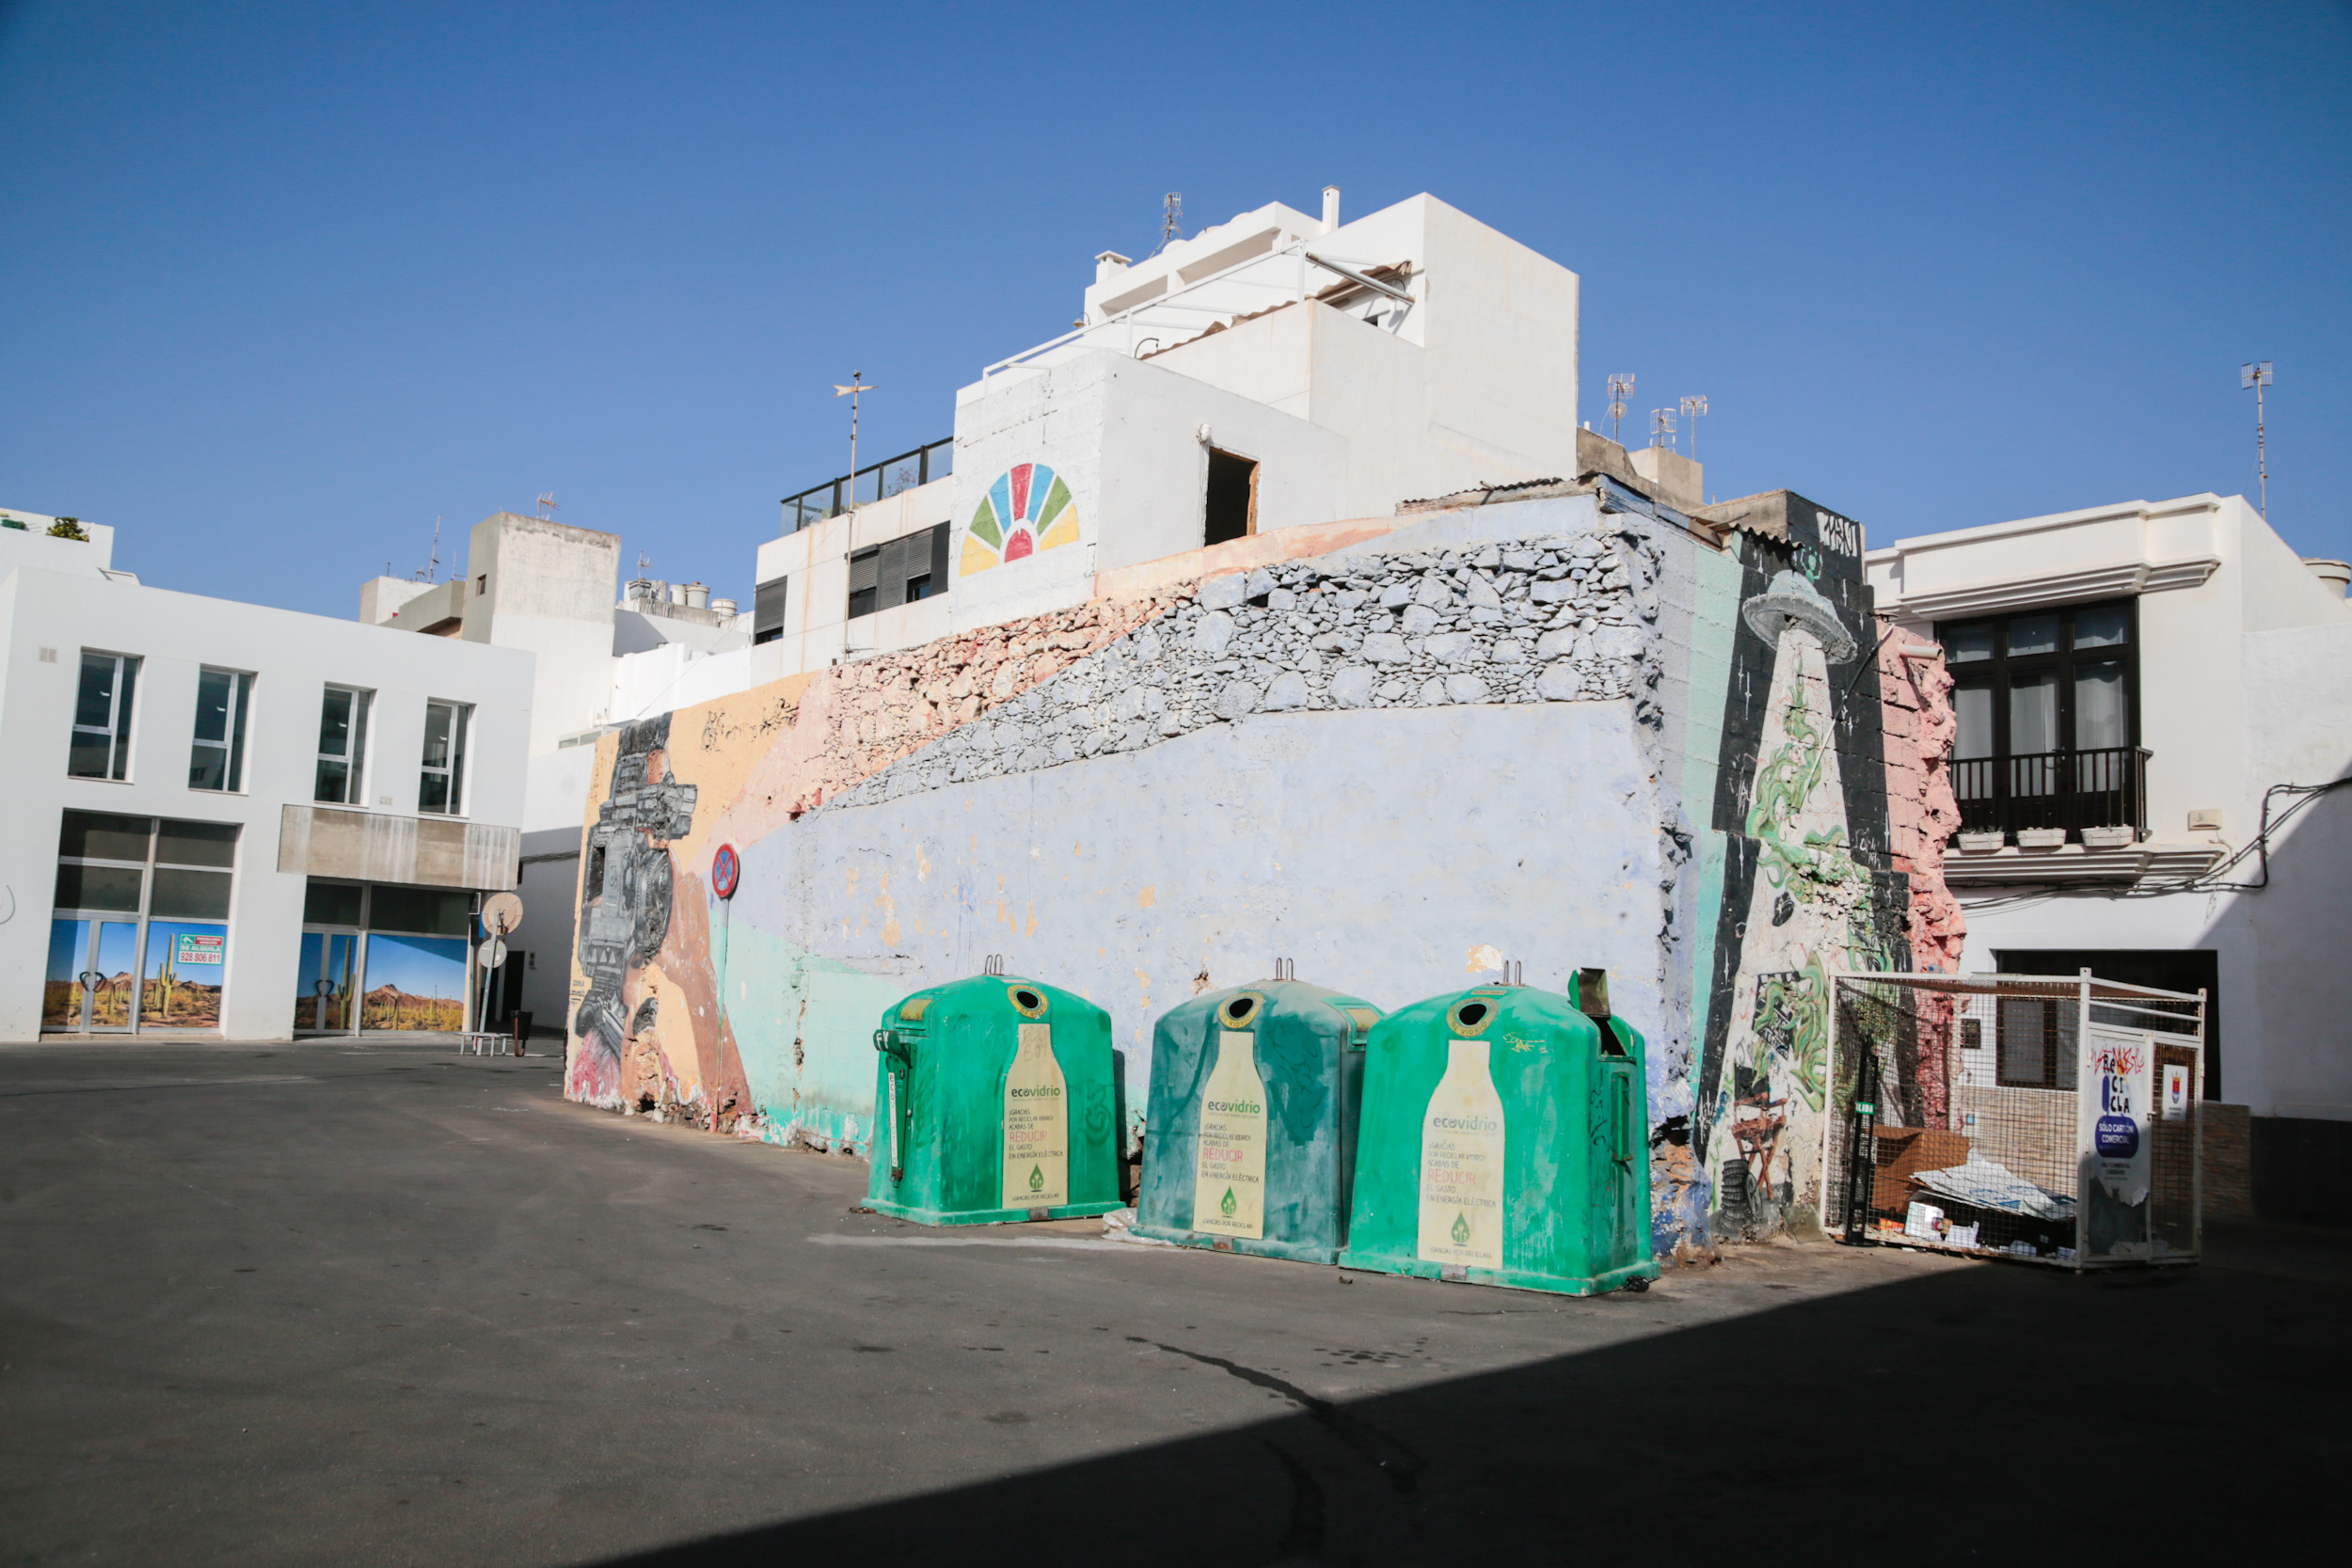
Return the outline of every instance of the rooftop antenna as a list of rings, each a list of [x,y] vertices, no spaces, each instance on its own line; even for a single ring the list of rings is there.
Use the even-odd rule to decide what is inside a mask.
[[[862,371],[853,371],[852,383],[848,385],[834,384],[834,394],[836,398],[846,395],[851,399],[851,417],[850,436],[850,491],[845,510],[854,511],[857,499],[856,491],[859,401],[864,391],[876,389],[872,384],[862,383]]]
[[[430,583],[437,580],[437,542],[443,515],[437,514],[433,540],[432,551],[428,567],[415,574],[415,579]]]
[[[1676,434],[1677,410],[1670,408],[1659,408],[1651,411],[1651,447],[1672,450]]]
[[[1695,462],[1695,420],[1708,412],[1708,397],[1703,394],[1683,396],[1679,401],[1679,412],[1690,421],[1689,430],[1692,444],[1690,455]]]
[[[1184,237],[1183,230],[1183,215],[1180,193],[1170,192],[1165,194],[1163,226],[1161,239],[1153,253],[1157,254],[1170,244]]]
[[[544,519],[548,518],[553,511],[561,509],[552,492],[543,492],[536,498],[536,504],[539,516]]]
[[[2266,457],[2263,388],[2274,383],[2273,361],[2249,362],[2241,366],[2241,388],[2252,388],[2257,393],[2257,436],[2258,471],[2261,514],[2266,525]]]
[[[1620,429],[1621,420],[1628,408],[1627,399],[1630,397],[1634,389],[1636,375],[1629,373],[1613,374],[1608,377],[1608,388],[1611,401],[1608,405],[1608,412],[1612,421],[1612,439],[1621,445]]]

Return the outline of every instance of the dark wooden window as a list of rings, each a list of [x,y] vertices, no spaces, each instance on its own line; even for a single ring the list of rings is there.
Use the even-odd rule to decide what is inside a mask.
[[[2139,750],[2136,599],[2122,599],[1941,624],[1937,628],[1955,684],[1954,702],[1958,722],[1952,772],[1964,832],[2009,832],[2053,827],[2078,840],[2083,828],[2144,827],[2143,757]]]

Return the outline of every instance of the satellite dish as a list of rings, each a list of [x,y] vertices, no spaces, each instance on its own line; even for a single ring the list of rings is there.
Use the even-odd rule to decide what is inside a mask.
[[[481,918],[485,930],[501,937],[518,928],[525,909],[518,896],[511,892],[499,892],[483,900]]]
[[[506,961],[508,951],[503,940],[495,938],[477,948],[478,960],[485,970],[496,970]]]

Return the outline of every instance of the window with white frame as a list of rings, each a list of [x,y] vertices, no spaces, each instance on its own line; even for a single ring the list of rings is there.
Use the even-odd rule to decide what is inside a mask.
[[[427,704],[419,794],[420,813],[454,816],[462,814],[465,756],[471,707],[461,704],[435,701]]]
[[[138,657],[83,651],[69,762],[70,776],[120,781],[126,778],[134,692],[140,663]]]
[[[327,686],[323,698],[314,783],[314,801],[354,805],[364,801],[364,762],[372,693],[367,690]]]
[[[243,790],[243,757],[252,679],[251,673],[205,668],[199,671],[193,740],[189,761],[188,786],[193,789],[235,792]]]

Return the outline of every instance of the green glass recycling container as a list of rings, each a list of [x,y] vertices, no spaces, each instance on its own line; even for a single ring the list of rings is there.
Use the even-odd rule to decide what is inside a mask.
[[[1113,1042],[1109,1015],[1075,994],[1029,979],[988,974],[917,991],[886,1009],[874,1037],[879,1058],[868,1205],[878,1212],[923,1224],[948,1226],[1083,1217],[1120,1208]]]
[[[1136,1232],[1177,1243],[1322,1263],[1335,1262],[1345,1237],[1362,1059],[1369,1032],[1383,1015],[1369,1002],[1285,977],[1195,997],[1163,1014],[1154,1029],[1144,1164]]]
[[[1574,1294],[1643,1285],[1659,1274],[1650,1241],[1644,1040],[1626,1022],[1608,1016],[1605,974],[1586,969],[1566,996],[1521,986],[1486,986],[1422,1001],[1386,1017],[1369,1036],[1348,1238],[1341,1266]]]

